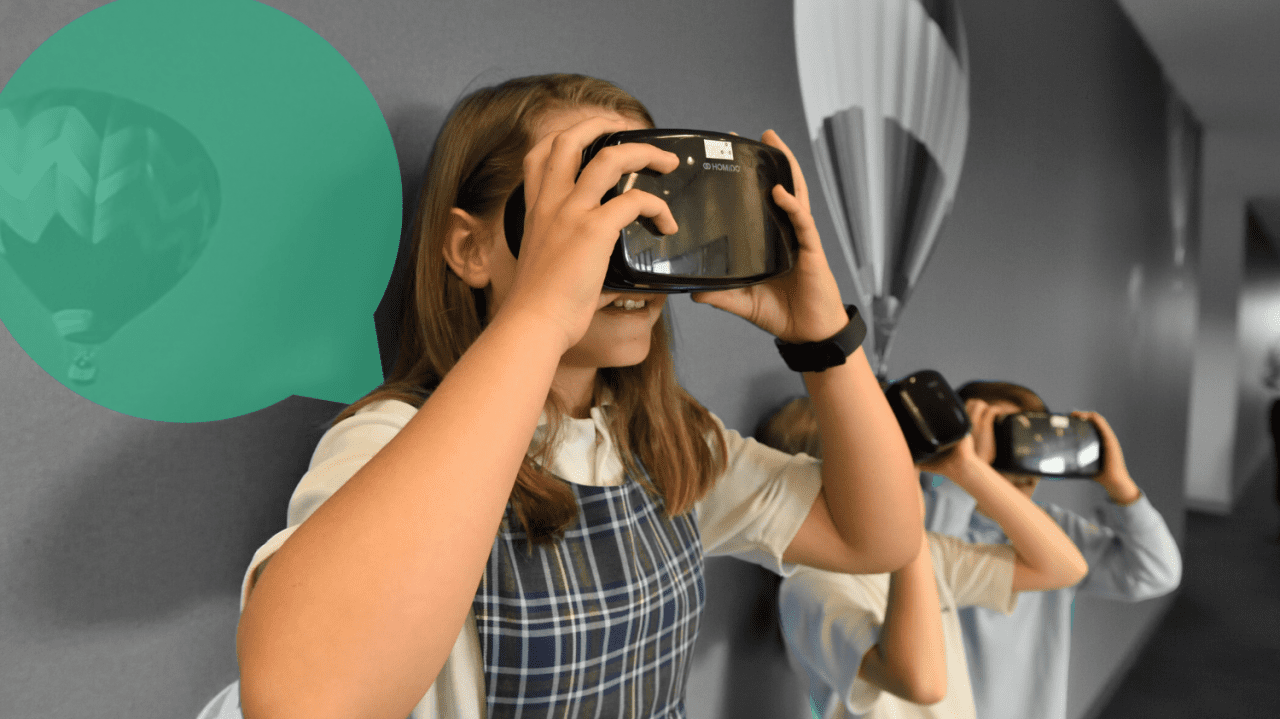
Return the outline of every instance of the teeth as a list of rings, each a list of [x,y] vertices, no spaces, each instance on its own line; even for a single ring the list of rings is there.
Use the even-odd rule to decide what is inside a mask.
[[[646,306],[646,301],[642,300],[637,301],[628,299],[620,299],[613,302],[612,306],[629,310],[642,308]]]

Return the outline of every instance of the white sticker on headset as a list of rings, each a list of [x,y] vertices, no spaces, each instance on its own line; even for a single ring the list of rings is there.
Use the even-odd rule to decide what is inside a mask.
[[[734,160],[732,146],[731,142],[718,140],[704,139],[704,144],[706,159],[730,160]]]

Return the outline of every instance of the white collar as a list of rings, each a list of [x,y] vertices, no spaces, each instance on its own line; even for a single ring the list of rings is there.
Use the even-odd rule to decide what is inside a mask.
[[[606,407],[612,406],[612,394],[607,388],[601,392],[600,401],[590,409],[588,418],[563,417],[557,444],[551,451],[551,461],[548,469],[555,475],[571,483],[593,486],[616,486],[625,483],[624,469],[609,430]],[[547,425],[546,411],[540,416],[538,425],[530,444],[530,451],[545,436]]]

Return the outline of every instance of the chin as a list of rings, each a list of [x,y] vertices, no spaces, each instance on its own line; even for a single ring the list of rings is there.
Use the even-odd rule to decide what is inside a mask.
[[[644,342],[629,343],[595,346],[575,346],[563,357],[566,363],[579,366],[602,368],[617,368],[634,366],[642,363],[649,355],[650,343],[647,338]]]

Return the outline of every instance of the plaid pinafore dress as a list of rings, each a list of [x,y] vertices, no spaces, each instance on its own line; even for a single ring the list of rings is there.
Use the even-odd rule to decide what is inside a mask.
[[[488,718],[684,719],[684,690],[705,597],[702,548],[694,513],[667,518],[662,499],[653,496],[630,475],[621,486],[589,486],[569,483],[581,506],[578,519],[557,543],[531,546],[509,504],[473,605],[484,663]]]

